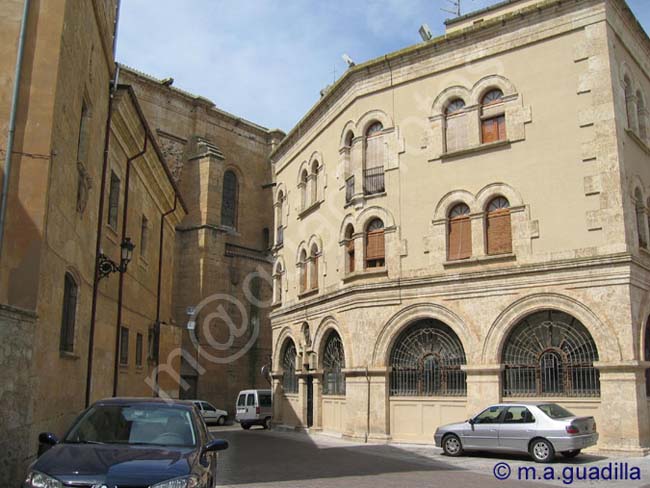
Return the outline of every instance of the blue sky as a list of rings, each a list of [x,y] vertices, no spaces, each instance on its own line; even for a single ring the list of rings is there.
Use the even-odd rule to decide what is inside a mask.
[[[267,127],[289,131],[318,99],[320,90],[344,72],[347,67],[340,55],[347,53],[358,63],[419,42],[418,27],[426,22],[436,36],[444,31],[443,20],[449,16],[440,9],[449,5],[446,0],[186,0],[122,0],[118,44],[118,61],[160,78],[174,77],[176,86],[211,99],[220,108]],[[650,32],[650,0],[627,0],[646,30]],[[465,12],[494,4],[498,0],[463,0]]]

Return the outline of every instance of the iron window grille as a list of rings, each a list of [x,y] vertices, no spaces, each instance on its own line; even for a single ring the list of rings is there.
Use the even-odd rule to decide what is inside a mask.
[[[416,323],[403,332],[397,339],[390,356],[391,375],[390,380],[390,396],[466,396],[466,374],[460,367],[467,363],[463,347],[458,337],[449,326],[437,320],[427,319]]]
[[[295,346],[291,341],[286,347],[284,352],[282,366],[283,364],[283,380],[282,380],[284,392],[289,394],[298,393],[298,379],[296,375],[296,362],[297,354]]]
[[[364,194],[368,195],[373,194],[381,193],[385,192],[384,166],[377,166],[376,167],[365,169],[363,173],[364,175]]]
[[[592,364],[599,359],[595,342],[583,324],[564,312],[547,310],[534,313],[521,321],[512,331],[506,343],[503,354],[504,372],[503,395],[510,397],[514,396],[595,397],[600,395],[599,371]]]
[[[345,377],[343,370],[345,367],[345,358],[343,345],[339,335],[335,332],[331,332],[328,338],[324,349],[323,360],[323,395],[345,395]]]

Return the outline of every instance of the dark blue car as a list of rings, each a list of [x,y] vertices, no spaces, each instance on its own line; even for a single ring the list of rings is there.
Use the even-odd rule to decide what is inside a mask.
[[[201,417],[191,403],[153,399],[114,398],[97,402],[81,414],[60,442],[53,434],[40,434],[39,439],[42,454],[32,465],[24,483],[23,488],[60,488],[65,487],[128,488],[212,488],[216,477],[217,461],[217,451],[228,448],[228,443],[223,440],[212,440]]]

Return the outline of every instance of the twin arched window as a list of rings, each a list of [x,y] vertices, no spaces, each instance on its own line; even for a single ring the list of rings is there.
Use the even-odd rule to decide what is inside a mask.
[[[296,373],[296,365],[297,353],[295,345],[292,340],[288,340],[285,345],[284,353],[282,357],[282,365],[283,373],[282,382],[284,393],[294,394],[298,392],[298,379]]]
[[[366,268],[380,268],[385,266],[385,240],[384,225],[382,220],[375,218],[366,226],[365,259],[365,264]]]
[[[221,216],[221,224],[226,227],[235,228],[237,223],[238,199],[238,183],[237,178],[234,172],[228,169],[224,174],[223,182]]]
[[[301,251],[298,265],[300,269],[300,292],[303,293],[310,291],[318,290],[319,286],[319,263],[320,253],[316,244],[313,244],[308,255],[305,249]]]
[[[319,174],[321,167],[318,160],[314,160],[309,169],[305,168],[302,171],[300,175],[300,181],[299,185],[301,194],[301,207],[303,210],[307,209],[318,201],[319,195],[319,183],[318,185]]]

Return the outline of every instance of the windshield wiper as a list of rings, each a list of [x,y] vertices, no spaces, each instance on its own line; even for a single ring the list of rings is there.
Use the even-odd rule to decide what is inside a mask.
[[[78,440],[76,441],[64,441],[64,443],[71,444],[89,444],[100,445],[105,444],[104,442],[89,440]]]

